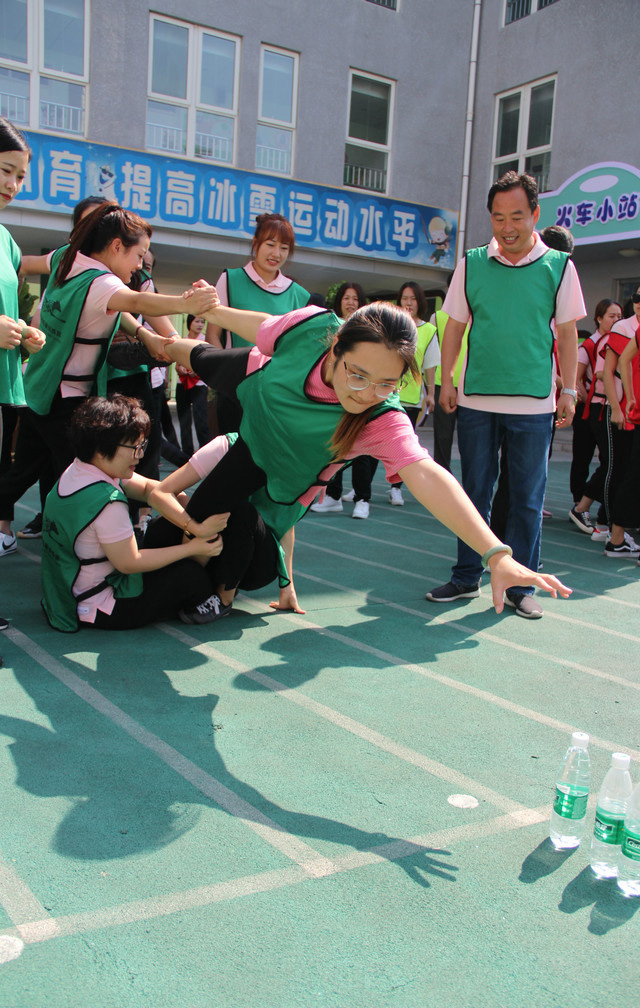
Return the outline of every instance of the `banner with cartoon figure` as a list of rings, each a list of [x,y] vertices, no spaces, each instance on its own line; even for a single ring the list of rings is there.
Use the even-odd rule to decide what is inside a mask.
[[[225,235],[249,239],[253,236],[256,216],[264,212],[280,212],[291,220],[299,246],[451,270],[455,264],[458,213],[442,208],[404,202],[360,191],[326,187],[290,179],[257,174],[198,161],[191,161],[25,131],[33,152],[28,178],[16,202],[37,210],[71,210],[79,200],[91,194],[116,200],[155,226],[213,235]]]

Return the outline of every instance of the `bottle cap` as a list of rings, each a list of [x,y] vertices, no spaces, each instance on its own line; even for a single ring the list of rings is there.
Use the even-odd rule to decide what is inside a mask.
[[[571,746],[584,749],[588,748],[590,738],[587,733],[579,732],[573,732],[571,739]]]
[[[624,753],[617,752],[612,754],[612,759],[611,764],[612,768],[622,770],[628,770],[630,766],[630,756]]]

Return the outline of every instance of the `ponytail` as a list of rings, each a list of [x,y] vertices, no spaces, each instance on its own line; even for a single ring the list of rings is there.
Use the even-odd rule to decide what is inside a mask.
[[[106,202],[101,204],[79,221],[71,233],[69,244],[56,273],[56,283],[61,284],[66,280],[78,252],[91,256],[106,249],[114,239],[119,238],[124,246],[128,248],[136,244],[143,234],[150,237],[152,233],[151,226],[139,216],[123,209],[117,202]]]

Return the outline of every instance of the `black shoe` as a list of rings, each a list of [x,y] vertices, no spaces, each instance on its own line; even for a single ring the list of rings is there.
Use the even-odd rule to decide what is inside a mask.
[[[192,610],[180,610],[179,617],[182,622],[188,624],[208,624],[226,616],[232,611],[232,604],[225,605],[217,594],[213,594],[205,601],[197,606]]]
[[[435,602],[448,602],[464,598],[476,598],[480,596],[480,588],[478,584],[469,586],[457,586],[452,582],[434,589],[426,594],[426,599]]]
[[[17,533],[18,538],[29,539],[41,538],[42,534],[42,513],[37,513],[27,524],[24,528]]]
[[[574,506],[569,513],[570,520],[584,533],[591,536],[594,530],[594,528],[589,511],[578,512]]]
[[[0,617],[0,631],[2,631],[6,630],[9,626],[9,622],[6,618]]]
[[[540,619],[543,615],[543,611],[539,602],[531,595],[526,595],[515,598],[504,597],[505,605],[515,609],[517,615],[527,619]]]

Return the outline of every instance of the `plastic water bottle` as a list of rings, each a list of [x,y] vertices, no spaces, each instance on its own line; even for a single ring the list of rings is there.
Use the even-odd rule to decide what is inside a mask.
[[[618,885],[625,896],[640,896],[640,785],[638,785],[632,794],[624,821],[621,850],[618,859]]]
[[[581,732],[573,732],[571,742],[560,767],[556,783],[556,791],[550,825],[550,840],[557,850],[572,849],[579,845],[582,838],[586,814],[590,783],[589,735]]]
[[[605,777],[598,797],[593,838],[591,845],[591,869],[598,878],[611,878],[618,874],[618,857],[620,852],[624,819],[633,789],[629,768],[630,764],[630,757],[622,753],[613,753],[610,768]]]

